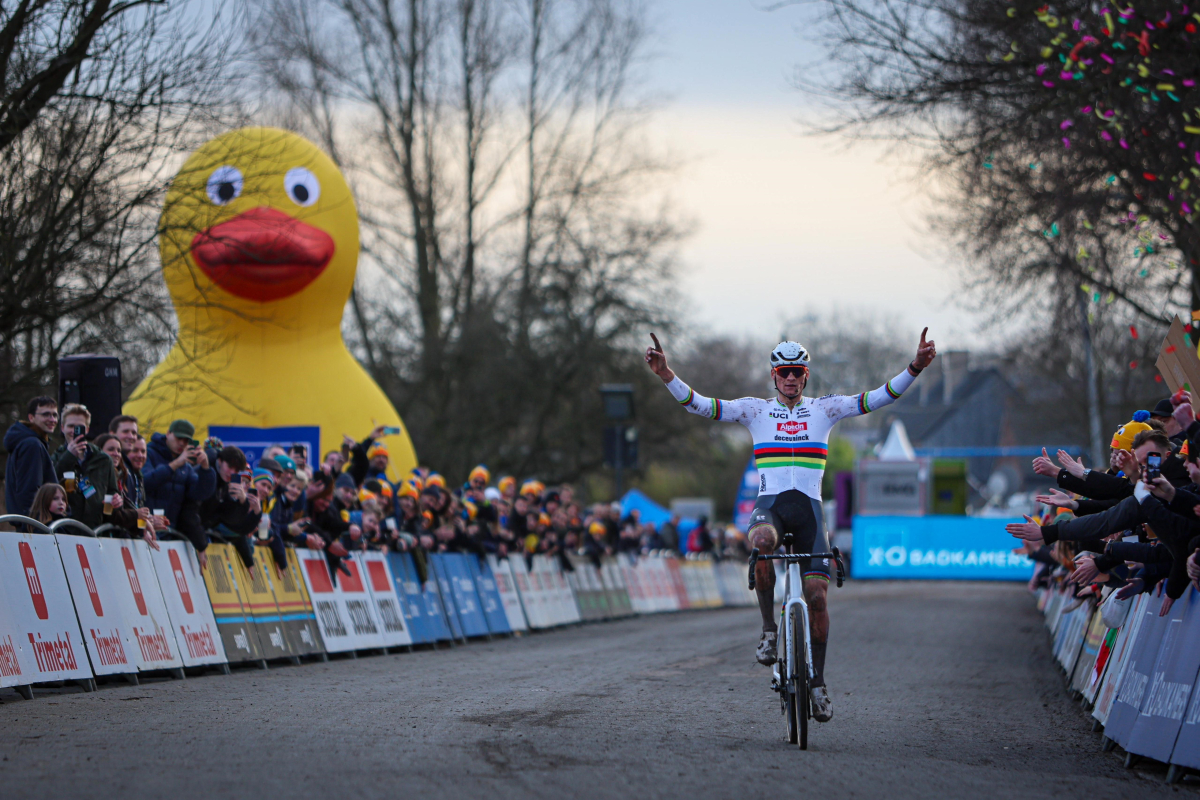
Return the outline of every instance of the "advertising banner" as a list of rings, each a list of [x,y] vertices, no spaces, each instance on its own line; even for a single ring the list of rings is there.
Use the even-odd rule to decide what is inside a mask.
[[[600,577],[609,598],[610,610],[614,618],[624,618],[634,614],[627,587],[616,556],[601,556]]]
[[[211,543],[206,550],[207,565],[202,572],[226,657],[231,664],[263,659],[256,629],[248,610],[244,607],[241,594],[230,561],[239,557],[230,544]]]
[[[487,622],[484,616],[475,583],[466,562],[468,558],[474,557],[458,553],[447,553],[430,557],[441,562],[441,566],[450,586],[463,635],[467,637],[487,636],[489,632]]]
[[[233,554],[230,561],[241,596],[244,610],[248,611],[257,633],[263,659],[287,658],[296,655],[284,631],[284,627],[265,566],[272,570],[272,565],[264,565],[260,558],[252,570],[245,566],[240,556]]]
[[[91,679],[93,675],[75,611],[71,593],[55,539],[53,535],[0,532],[0,591],[4,591],[10,627],[0,639],[0,673],[5,673],[5,685],[21,685],[63,679]]]
[[[1146,694],[1125,746],[1126,751],[1165,762],[1170,759],[1185,716],[1200,666],[1200,637],[1196,636],[1196,624],[1200,619],[1197,614],[1197,591],[1189,585],[1184,595],[1175,602],[1169,614]]]
[[[143,540],[109,539],[105,548],[100,551],[107,568],[125,619],[131,624],[137,646],[133,654],[141,670],[182,668],[183,664],[167,609],[149,553],[149,545]]]
[[[303,426],[260,428],[237,426],[210,425],[208,429],[209,435],[218,437],[227,446],[237,446],[244,452],[250,469],[257,467],[262,454],[269,447],[281,444],[286,447],[299,443],[306,447],[308,464],[317,464],[321,461],[319,448],[320,430],[319,426]]]
[[[1013,553],[1015,541],[1005,530],[1005,524],[1022,520],[942,516],[854,516],[853,523],[852,573],[856,579],[928,579],[1028,581],[1033,572],[1033,562],[1024,556]]]
[[[343,570],[339,569],[337,584],[333,582],[324,552],[304,549],[296,551],[301,564],[306,587],[312,600],[322,638],[328,652],[344,652],[352,650],[379,648],[384,646],[379,626],[374,615],[372,604],[357,561],[352,558],[342,559]]]
[[[224,649],[194,549],[188,542],[161,541],[158,551],[148,547],[148,552],[176,639],[184,666],[197,666],[227,663]]]
[[[294,653],[301,655],[325,653],[312,604],[302,577],[300,564],[293,548],[287,546],[285,550],[287,557],[287,569],[274,571],[274,559],[267,555],[262,562],[272,568],[271,576],[273,589],[283,625]]]
[[[396,591],[394,581],[385,554],[380,552],[363,552],[355,554],[355,558],[359,561],[361,570],[367,579],[366,584],[373,603],[376,615],[381,625],[381,636],[385,647],[412,645],[413,640],[405,620],[405,615]]]
[[[454,593],[450,577],[447,571],[445,562],[441,554],[429,554],[427,558],[429,567],[429,574],[430,582],[435,583],[436,592],[441,599],[441,603],[454,640],[461,640],[465,638],[461,621],[457,606],[457,599]]]
[[[571,554],[569,558],[575,569],[568,576],[568,582],[575,595],[582,620],[589,621],[604,619],[610,617],[608,597],[591,560],[585,557]]]
[[[424,594],[415,573],[415,566],[410,553],[389,553],[387,557],[397,594],[401,601],[401,606],[409,632],[414,644],[425,644],[437,641],[435,627],[428,618]]]
[[[540,578],[538,578],[538,587],[534,585],[535,576],[530,574],[525,556],[517,555],[508,559],[514,580],[514,584],[519,594],[529,627],[535,629],[547,628],[545,605],[545,601],[540,588]]]
[[[1093,717],[1102,724],[1106,724],[1116,693],[1128,664],[1129,655],[1132,650],[1132,645],[1137,639],[1143,617],[1142,610],[1148,599],[1147,594],[1139,594],[1134,600],[1127,614],[1124,624],[1117,630],[1118,634],[1110,659],[1110,663],[1102,679],[1093,708]]]
[[[494,579],[504,612],[507,618],[510,629],[514,631],[523,631],[528,630],[528,625],[518,592],[511,564],[513,558],[497,559],[496,555],[488,555],[487,559]]]
[[[490,633],[495,634],[507,634],[512,632],[499,593],[496,579],[489,563],[485,561],[481,563],[474,555],[466,557],[465,561],[477,591],[483,615]]]
[[[101,552],[103,548],[115,546],[114,540],[58,534],[55,538],[93,672],[97,675],[137,673],[139,668],[133,652],[138,648],[131,623],[126,620],[122,612],[122,606]],[[0,654],[0,676],[3,676],[3,656]],[[0,649],[3,648],[4,634],[0,634]]]
[[[1117,694],[1105,724],[1105,735],[1126,749],[1135,722],[1146,699],[1166,628],[1174,615],[1159,617],[1163,597],[1156,591],[1147,595],[1148,600],[1142,607],[1142,623],[1136,641],[1132,643],[1128,663],[1117,688]]]

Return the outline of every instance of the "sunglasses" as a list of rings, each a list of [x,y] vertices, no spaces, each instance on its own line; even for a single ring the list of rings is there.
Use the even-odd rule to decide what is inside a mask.
[[[782,366],[774,369],[775,374],[785,379],[791,376],[801,377],[807,373],[807,368],[802,366]]]

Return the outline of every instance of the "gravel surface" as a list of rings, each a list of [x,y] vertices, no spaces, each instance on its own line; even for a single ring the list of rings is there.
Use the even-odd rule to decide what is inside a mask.
[[[1162,769],[1125,770],[1118,754],[1102,754],[1088,717],[1067,698],[1033,600],[1021,586],[1009,584],[852,582],[830,593],[833,624],[827,676],[834,702],[834,721],[812,727],[808,752],[786,743],[784,722],[766,670],[752,660],[760,622],[754,609],[722,610],[647,617],[438,650],[254,670],[132,686],[108,683],[95,693],[43,693],[32,703],[0,691],[0,797],[180,798],[369,797],[724,798],[815,791],[826,797],[903,798],[973,797],[1136,798],[1194,794],[1191,785],[1165,787]]]

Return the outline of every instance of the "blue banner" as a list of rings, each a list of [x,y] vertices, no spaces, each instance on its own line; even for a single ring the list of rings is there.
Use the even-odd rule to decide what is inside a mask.
[[[475,555],[467,555],[459,553],[446,553],[435,557],[442,561],[444,572],[449,581],[463,635],[467,637],[487,636],[489,632],[487,621],[484,615],[474,581],[467,563],[469,559],[475,559]]]
[[[1018,520],[956,516],[854,516],[853,524],[852,574],[855,578],[878,579],[931,579],[1028,581],[1033,571],[1033,562],[1026,557],[1012,552],[1019,542],[1003,530],[1006,524]]]
[[[1125,750],[1166,763],[1172,757],[1200,666],[1200,637],[1196,636],[1197,611],[1197,591],[1189,585],[1186,592],[1173,606],[1168,616],[1158,655],[1140,712],[1134,723]],[[1151,603],[1157,612],[1162,603]]]
[[[1154,669],[1157,663],[1164,632],[1171,617],[1160,617],[1161,596],[1156,592],[1151,594],[1142,609],[1142,622],[1136,640],[1130,644],[1131,649],[1117,691],[1117,695],[1105,724],[1105,735],[1125,748],[1129,741],[1134,726],[1147,695]]]
[[[758,471],[752,454],[743,475],[735,503],[733,523],[741,532],[746,532],[748,527],[750,518],[758,497],[759,484]]]
[[[468,556],[466,562],[475,585],[489,632],[493,634],[510,634],[511,630],[491,567],[488,563],[473,556]]]
[[[209,425],[208,435],[217,437],[227,446],[238,446],[245,454],[249,467],[254,470],[262,454],[268,447],[279,445],[289,452],[293,444],[301,444],[307,448],[309,465],[320,463],[320,428],[316,426],[304,426],[261,428],[233,426]]]
[[[441,606],[444,610],[446,619],[453,639],[458,640],[464,639],[463,628],[452,586],[452,580],[448,570],[446,559],[446,554],[429,554],[428,558],[430,582],[435,584],[435,592],[441,597]],[[427,583],[426,594],[428,598],[429,587]]]

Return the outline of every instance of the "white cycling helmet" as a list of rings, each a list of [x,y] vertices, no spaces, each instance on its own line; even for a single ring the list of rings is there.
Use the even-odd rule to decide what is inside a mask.
[[[772,369],[782,366],[808,366],[810,360],[808,351],[801,344],[791,341],[785,341],[778,344],[772,351],[770,357],[770,364]]]

